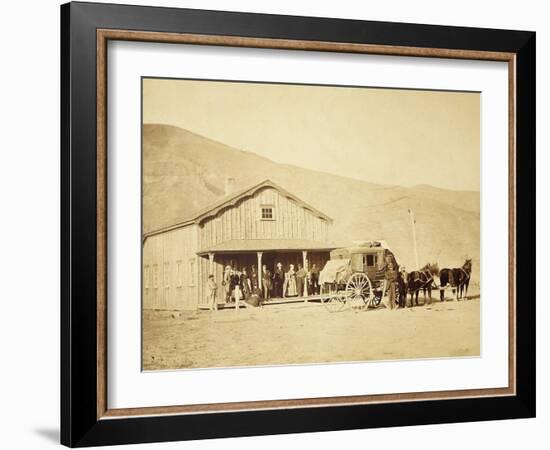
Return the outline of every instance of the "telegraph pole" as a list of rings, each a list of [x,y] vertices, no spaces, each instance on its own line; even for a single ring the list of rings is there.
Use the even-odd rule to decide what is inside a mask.
[[[411,219],[413,242],[414,253],[416,265],[416,270],[420,269],[419,263],[417,246],[416,233],[416,220],[415,220],[413,211],[410,209],[408,209],[408,212]]]

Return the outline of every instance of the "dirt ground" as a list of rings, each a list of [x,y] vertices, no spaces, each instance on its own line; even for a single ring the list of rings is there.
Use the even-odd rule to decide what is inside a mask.
[[[320,303],[298,303],[234,310],[184,312],[148,310],[143,315],[143,370],[317,363],[354,361],[472,356],[480,355],[480,299],[474,292],[467,301],[436,301],[430,306],[391,310],[382,307],[374,310],[345,310],[332,314]]]

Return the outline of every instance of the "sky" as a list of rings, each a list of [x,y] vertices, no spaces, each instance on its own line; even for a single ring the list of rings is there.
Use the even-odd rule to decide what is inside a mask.
[[[371,182],[407,186],[426,184],[453,190],[480,190],[480,93],[474,93],[345,87],[160,79],[143,79],[143,122],[147,124],[167,124],[180,127],[241,150],[252,152],[275,161]]]

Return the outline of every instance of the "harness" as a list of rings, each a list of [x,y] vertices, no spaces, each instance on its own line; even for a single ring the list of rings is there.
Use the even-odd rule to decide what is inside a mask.
[[[470,279],[471,275],[462,267],[459,269],[464,273],[465,277],[465,279],[459,284],[457,284],[457,287],[459,287],[465,284]]]
[[[451,271],[451,277],[449,280],[449,286],[453,288],[458,288],[462,286],[468,281],[470,280],[471,276],[464,268],[465,267],[459,267],[461,268],[450,269]],[[454,275],[452,274],[452,270],[460,270],[465,276],[465,278],[459,283],[457,283],[453,285],[454,279]],[[453,282],[450,281],[453,280]]]
[[[412,281],[420,281],[423,283],[415,289],[414,290],[410,289],[409,288],[409,292],[414,293],[420,290],[421,289],[425,289],[428,285],[430,283],[434,280],[432,275],[430,271],[428,270],[425,270],[421,271],[416,271],[420,274],[422,274],[426,277],[426,281],[423,280],[417,277]]]

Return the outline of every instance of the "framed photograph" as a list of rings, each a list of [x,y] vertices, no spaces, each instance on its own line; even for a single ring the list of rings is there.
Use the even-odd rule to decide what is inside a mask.
[[[70,2],[61,7],[61,200],[62,204],[61,355],[61,442],[70,447],[535,417],[535,32]]]

